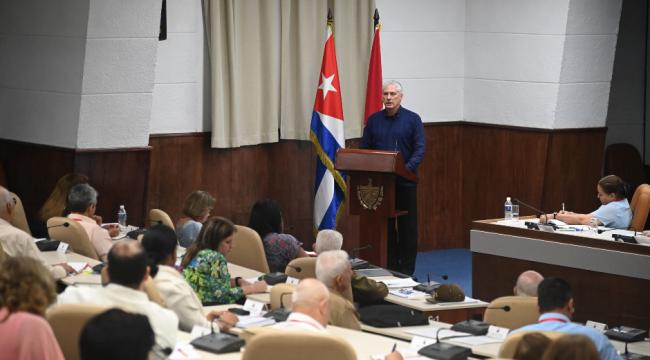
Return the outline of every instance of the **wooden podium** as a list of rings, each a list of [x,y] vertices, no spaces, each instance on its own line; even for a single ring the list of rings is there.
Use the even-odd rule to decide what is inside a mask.
[[[350,214],[360,216],[359,227],[359,244],[360,250],[358,256],[374,264],[385,268],[387,264],[387,223],[403,213],[396,210],[395,205],[395,183],[397,175],[414,182],[418,181],[417,176],[407,169],[399,152],[361,149],[341,149],[337,150],[335,162],[335,169],[345,171],[350,178],[348,190]]]

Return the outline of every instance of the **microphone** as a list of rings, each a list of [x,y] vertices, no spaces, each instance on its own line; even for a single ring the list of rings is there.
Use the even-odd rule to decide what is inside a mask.
[[[65,221],[67,222],[64,222],[60,224],[48,226],[47,229],[49,229],[59,227],[66,227],[66,228],[70,226],[69,222]]]
[[[533,211],[538,214],[538,216],[542,217],[540,216],[547,214],[547,212],[541,210],[531,205],[524,202],[517,198],[513,198],[512,200],[518,204],[523,206]]]
[[[302,272],[302,268],[300,267],[287,264],[288,269],[289,268],[292,268],[294,270],[298,273]]]
[[[448,280],[448,275],[444,274],[441,275],[433,273],[428,272],[427,275],[427,281],[426,285],[424,284],[420,284],[414,287],[413,289],[419,291],[421,291],[427,293],[431,293],[442,284],[439,283],[434,281],[432,282],[430,279],[431,275],[437,276],[443,279],[444,280]]]
[[[352,257],[358,257],[359,252],[365,250],[370,250],[373,248],[372,244],[368,244],[363,246],[351,249],[350,253],[354,256]]]
[[[508,305],[504,305],[506,306],[494,307],[486,307],[486,309],[497,310],[504,310],[502,311],[507,312],[511,311],[511,307]]]

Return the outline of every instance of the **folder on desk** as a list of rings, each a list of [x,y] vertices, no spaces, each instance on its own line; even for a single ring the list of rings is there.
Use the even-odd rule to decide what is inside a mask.
[[[354,271],[359,275],[369,277],[393,276],[393,274],[386,270],[382,268],[370,268],[366,269],[359,269]]]

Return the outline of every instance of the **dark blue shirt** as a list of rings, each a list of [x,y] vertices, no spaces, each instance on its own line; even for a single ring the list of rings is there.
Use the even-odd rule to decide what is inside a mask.
[[[423,126],[421,119],[419,115],[405,108],[400,106],[395,116],[388,116],[385,109],[375,113],[368,118],[368,123],[364,130],[361,147],[371,149],[395,151],[399,151],[404,159],[406,167],[417,175],[417,169],[424,156],[425,146],[425,140]],[[416,184],[403,178],[399,177],[396,182],[400,186],[415,186]]]

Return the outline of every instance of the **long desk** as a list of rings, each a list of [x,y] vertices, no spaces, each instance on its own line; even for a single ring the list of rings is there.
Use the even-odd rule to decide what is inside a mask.
[[[368,332],[382,335],[406,341],[409,341],[415,336],[407,331],[413,330],[425,330],[439,328],[450,328],[451,324],[440,322],[431,322],[430,325],[405,327],[383,328],[377,328],[366,325],[362,325],[362,330]],[[495,342],[493,343],[471,346],[472,354],[483,357],[497,358],[502,342]],[[641,342],[631,343],[628,346],[628,351],[634,353],[645,355],[650,355],[650,341],[646,340]],[[625,351],[625,343],[617,341],[611,341],[617,350],[621,353]],[[449,339],[440,341],[460,346],[468,347],[458,342],[458,339]],[[442,339],[445,334],[441,334]]]
[[[472,255],[473,295],[482,299],[491,299],[511,293],[517,277],[523,271],[533,269],[545,276],[555,276],[563,278],[571,284],[576,305],[574,320],[580,322],[591,320],[602,322],[612,326],[622,324],[644,329],[650,328],[650,246],[616,242],[611,239],[611,233],[632,233],[625,230],[608,231],[602,234],[591,232],[561,233],[526,229],[522,219],[518,222],[503,222],[495,220],[473,221],[470,237]]]

